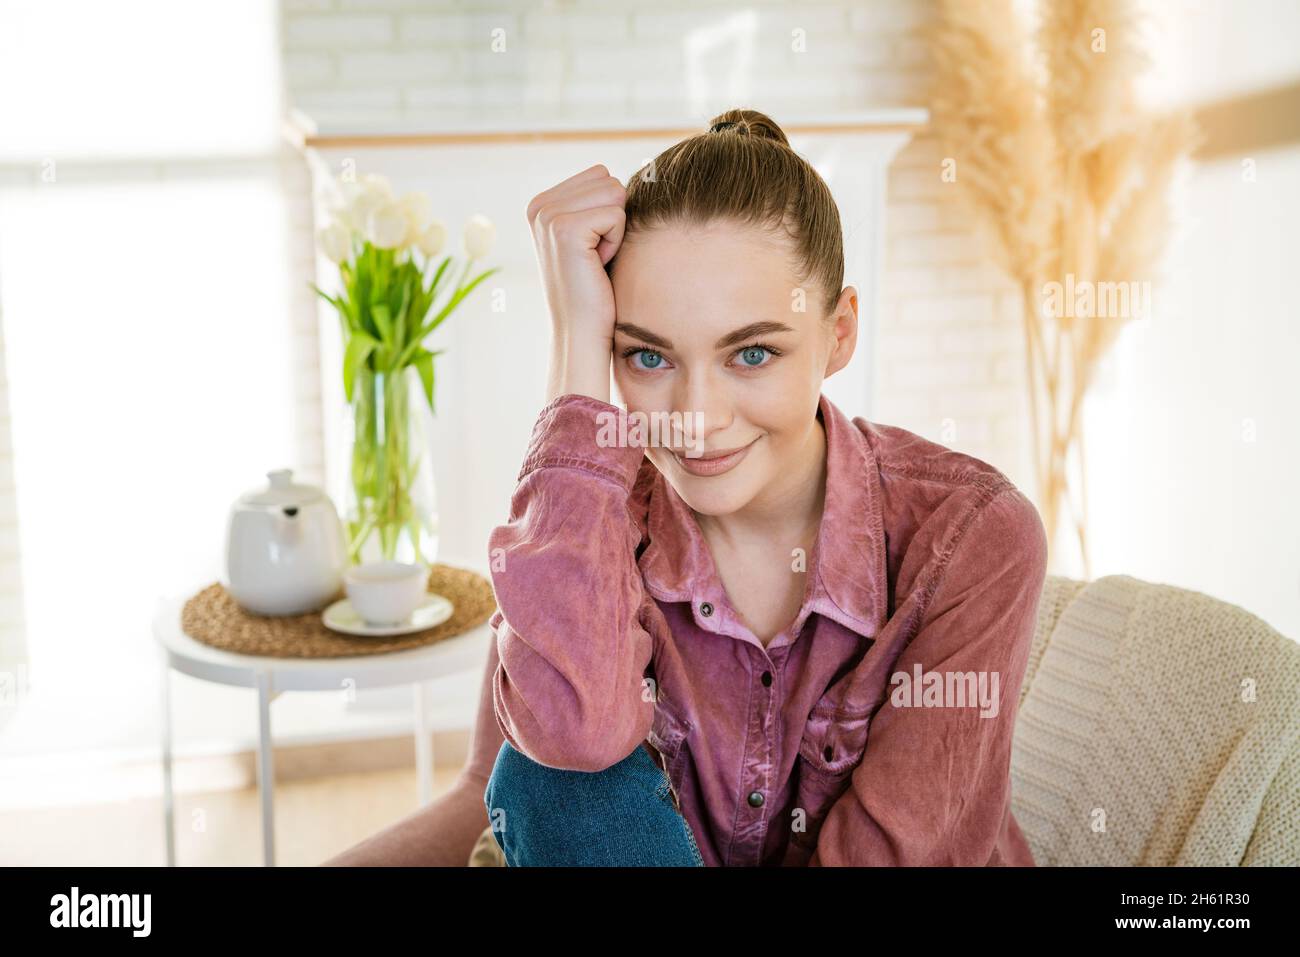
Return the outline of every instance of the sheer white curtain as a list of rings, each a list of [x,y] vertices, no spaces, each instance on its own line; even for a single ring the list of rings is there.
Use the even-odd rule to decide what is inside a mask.
[[[23,608],[30,693],[10,715],[0,752],[157,746],[158,656],[148,628],[157,599],[218,578],[226,514],[233,499],[276,467],[317,468],[318,422],[302,412],[317,367],[314,334],[295,328],[289,226],[282,175],[277,4],[258,2],[0,2],[0,288],[6,367],[4,404],[13,458],[0,446],[0,495],[6,550],[0,556],[0,651],[18,656],[17,630],[4,630],[11,609]],[[9,546],[22,573],[8,571]]]
[[[1268,144],[1244,141],[1193,165],[1179,189],[1178,231],[1152,294],[1152,314],[1127,326],[1089,396],[1085,418],[1093,575],[1122,573],[1202,591],[1242,606],[1293,639],[1300,640],[1300,512],[1294,506],[1295,476],[1300,469],[1300,431],[1294,423],[1300,399],[1295,370],[1300,354],[1300,326],[1292,288],[1300,223],[1300,143]],[[1300,27],[1300,6],[1288,0],[1233,4],[1209,0],[1150,3],[1154,60],[1148,94],[1154,106],[1198,105],[1300,82],[1300,52],[1293,39]]]
[[[3,515],[0,519],[0,729],[4,728],[27,695],[29,674],[20,582],[21,567],[15,508],[16,502],[11,431],[9,427],[8,384],[4,371],[7,364],[3,331],[4,315],[0,307],[0,511]],[[0,303],[3,303],[3,289],[0,283]]]
[[[1200,590],[1248,609],[1288,636],[1300,641],[1300,512],[1295,507],[1295,476],[1300,469],[1300,433],[1294,422],[1300,399],[1295,370],[1300,354],[1300,326],[1291,288],[1300,211],[1300,146],[1255,152],[1256,179],[1243,179],[1242,156],[1197,165],[1187,184],[1184,234],[1171,253],[1164,282],[1153,293],[1153,315],[1126,328],[1090,397],[1086,414],[1089,506],[1095,575],[1122,573]]]

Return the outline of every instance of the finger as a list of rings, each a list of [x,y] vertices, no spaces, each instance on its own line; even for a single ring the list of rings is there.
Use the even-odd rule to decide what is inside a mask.
[[[624,206],[626,201],[626,191],[622,184],[612,177],[608,177],[591,181],[571,187],[570,191],[562,196],[558,196],[543,209],[552,220],[562,214],[609,206]]]
[[[615,223],[604,235],[597,245],[596,250],[603,265],[607,265],[612,259],[620,247],[624,236],[626,225],[626,211],[621,206],[616,208],[619,214],[615,219]]]
[[[626,206],[626,188],[613,176],[587,183],[566,196],[564,202],[568,211],[611,205]]]
[[[617,242],[621,242],[625,220],[625,210],[620,206],[611,205],[560,213],[553,222],[554,231],[575,236],[583,249],[598,249],[607,237],[617,237]]]
[[[612,237],[618,242],[622,241],[626,191],[621,183],[611,178],[590,184],[581,192],[540,210],[538,216],[533,225],[534,232],[553,232],[559,228],[579,230],[581,247],[585,249],[595,249],[601,234],[608,230],[613,230]],[[600,235],[589,232],[591,225],[587,220],[574,218],[574,214],[580,214],[597,210],[602,211]],[[602,262],[607,262],[617,249],[615,245],[612,251],[606,247],[601,250]],[[616,210],[619,214],[616,218],[609,215],[610,210]]]
[[[540,209],[552,203],[561,201],[576,191],[580,191],[593,181],[610,175],[607,168],[602,164],[596,164],[564,180],[534,197],[527,207],[527,217],[530,223]]]

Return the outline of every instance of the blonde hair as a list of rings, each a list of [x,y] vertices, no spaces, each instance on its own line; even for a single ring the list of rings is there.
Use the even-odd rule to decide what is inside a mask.
[[[794,269],[801,283],[810,284],[822,297],[824,314],[828,312],[840,295],[844,273],[843,242],[839,212],[828,186],[810,163],[793,151],[781,127],[760,111],[733,108],[713,118],[708,131],[696,134],[667,148],[628,179],[625,234],[670,224],[701,225],[723,218],[781,233],[793,245]]]

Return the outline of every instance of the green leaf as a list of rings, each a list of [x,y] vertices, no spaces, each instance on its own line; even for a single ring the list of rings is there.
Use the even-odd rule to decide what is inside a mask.
[[[457,291],[439,312],[437,316],[428,326],[427,330],[421,336],[421,340],[430,332],[434,330],[459,304],[473,289],[489,276],[500,271],[500,267],[495,267],[482,273],[469,283]]]
[[[415,359],[414,364],[419,374],[423,384],[425,396],[432,410],[436,413],[434,394],[435,380],[434,366],[433,361],[434,357],[432,353],[421,350],[421,354]]]
[[[339,298],[326,293],[313,283],[308,283],[315,291],[335,308],[339,319],[342,340],[347,341],[350,334],[351,311],[349,303]]]
[[[437,288],[445,271],[450,263],[451,257],[447,256],[442,261],[431,280],[428,290],[428,296],[430,303],[435,297]]]
[[[485,271],[455,293],[434,318],[420,328],[415,337],[399,356],[395,367],[399,368],[408,363],[419,345],[456,307],[474,288],[490,275],[500,271],[500,266]]]
[[[402,293],[401,300],[396,313],[396,323],[394,339],[394,349],[399,350],[404,349],[407,343],[406,338],[409,326],[408,315],[412,294],[412,284],[418,284],[418,276],[414,280],[405,277],[402,286]]]
[[[345,308],[343,304],[337,297],[329,295],[321,289],[314,283],[308,283],[311,287],[320,296],[341,312],[346,312]]]
[[[381,302],[371,304],[370,313],[374,320],[376,328],[379,334],[379,339],[385,346],[393,346],[391,318],[388,305]]]
[[[352,398],[352,389],[355,376],[370,355],[379,344],[376,340],[362,332],[354,332],[350,338],[345,351],[343,372],[345,397],[350,402]]]

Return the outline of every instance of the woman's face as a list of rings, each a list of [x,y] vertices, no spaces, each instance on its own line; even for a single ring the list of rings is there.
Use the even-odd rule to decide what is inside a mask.
[[[719,220],[706,226],[659,226],[625,237],[610,269],[616,307],[613,368],[617,389],[629,413],[679,413],[679,417],[661,416],[660,422],[678,421],[686,431],[675,434],[666,430],[646,449],[649,457],[691,508],[704,515],[725,515],[762,500],[763,491],[782,489],[782,478],[803,477],[798,466],[815,447],[816,412],[823,379],[848,363],[856,341],[857,291],[848,286],[831,306],[834,322],[823,310],[820,290],[802,286],[795,276],[788,241],[753,227]],[[700,463],[717,452],[741,449],[745,451],[702,474]]]

